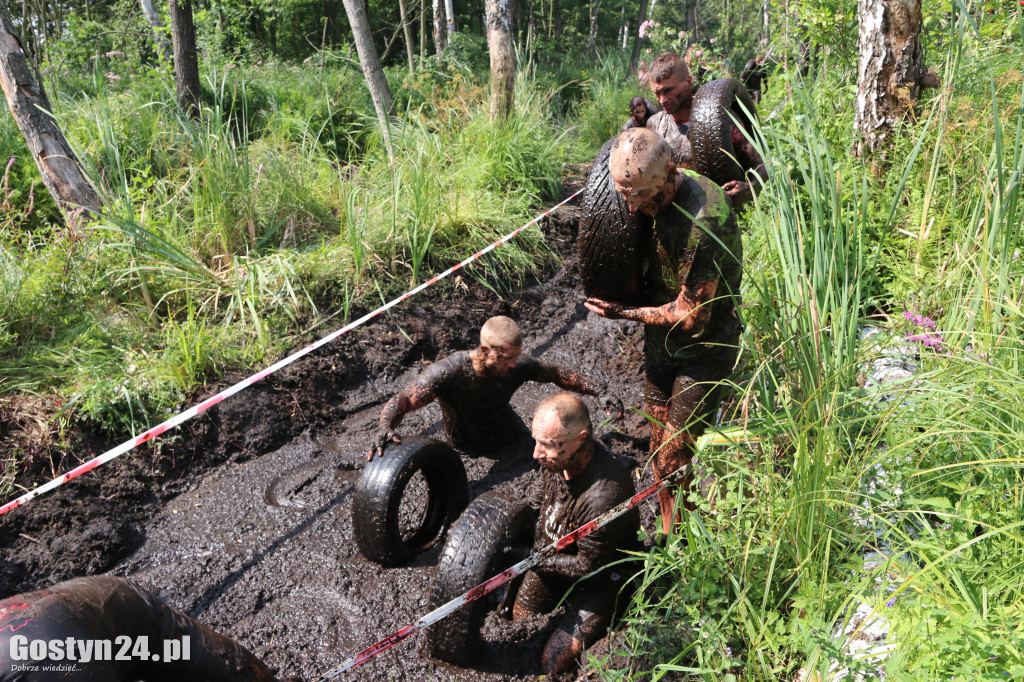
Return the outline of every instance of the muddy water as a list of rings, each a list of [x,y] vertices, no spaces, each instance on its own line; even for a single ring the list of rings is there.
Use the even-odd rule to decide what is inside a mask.
[[[113,571],[130,576],[211,627],[240,641],[281,674],[315,679],[350,656],[426,614],[439,547],[422,555],[408,567],[385,569],[363,559],[354,544],[350,512],[352,494],[382,403],[415,375],[422,365],[362,386],[344,398],[346,403],[366,406],[319,430],[308,430],[276,450],[244,461],[227,463],[192,482],[190,488],[167,503],[146,523],[142,545]],[[638,329],[590,315],[580,306],[581,297],[564,271],[543,286],[517,312],[527,334],[523,352],[578,370],[611,387],[627,405],[640,405]],[[537,674],[540,651],[554,624],[550,617],[514,624],[491,618],[486,629],[486,648],[478,668],[466,671],[439,663],[421,655],[422,636],[408,639],[340,679],[451,679],[506,680],[531,679]],[[491,488],[522,499],[537,475],[528,452],[500,461],[483,458],[465,460],[473,496]],[[617,433],[604,426],[598,430],[612,450],[643,464],[644,430],[641,418],[630,412]],[[400,433],[439,433],[440,412],[435,405],[407,416]],[[528,383],[513,398],[513,406],[528,423],[534,407],[555,387]],[[394,331],[386,322],[375,325],[375,335]],[[595,415],[600,413],[596,399],[586,399]],[[285,421],[291,416],[269,414],[264,419]],[[650,509],[643,514],[649,527]]]

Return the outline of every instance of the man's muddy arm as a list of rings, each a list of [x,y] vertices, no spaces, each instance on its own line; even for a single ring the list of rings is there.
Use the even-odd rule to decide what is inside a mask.
[[[616,548],[622,544],[615,541],[600,532],[596,532],[577,540],[578,553],[574,554],[558,553],[550,557],[539,565],[535,570],[542,575],[546,574],[574,581],[580,579],[610,562],[616,558]]]
[[[425,407],[437,397],[432,388],[418,380],[407,386],[386,403],[380,415],[378,431],[374,438],[368,457],[368,462],[378,455],[383,456],[384,450],[389,443],[401,443],[396,431],[406,413]]]
[[[731,199],[734,206],[739,206],[749,201],[762,190],[768,179],[768,170],[756,149],[750,141],[741,135],[734,135],[733,143],[736,154],[736,159],[746,171],[746,175],[752,182],[734,180],[723,183],[722,188]]]
[[[590,297],[584,304],[589,310],[609,319],[623,319],[641,322],[648,325],[667,327],[678,327],[683,331],[691,335],[697,336],[704,330],[710,318],[711,310],[710,302],[714,299],[719,280],[714,278],[692,288],[685,285],[676,300],[658,307],[640,307],[628,306]]]

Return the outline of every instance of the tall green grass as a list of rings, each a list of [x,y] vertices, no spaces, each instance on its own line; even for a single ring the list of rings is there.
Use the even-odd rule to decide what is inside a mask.
[[[849,91],[841,73],[830,73],[804,90],[795,78],[784,88],[790,99],[780,117],[760,130],[773,179],[741,219],[745,229],[745,356],[735,378],[733,407],[714,444],[707,440],[699,458],[717,477],[716,504],[700,496],[701,510],[686,517],[680,534],[649,555],[637,599],[621,630],[622,641],[638,660],[630,670],[591,669],[606,679],[792,679],[800,669],[825,677],[837,667],[892,679],[1004,679],[1024,674],[1020,624],[1024,603],[1022,459],[1024,396],[1021,389],[1024,277],[1020,201],[1024,108],[1020,45],[980,41],[961,15],[942,74],[950,86],[925,99],[917,125],[905,128],[880,176],[849,157],[852,135],[851,104],[833,93]],[[883,660],[855,660],[832,633],[862,601],[888,621],[896,653]],[[868,362],[893,344],[920,368],[913,381],[873,388],[861,386]],[[864,324],[884,327],[870,344],[859,337]]]
[[[390,165],[366,97],[360,75],[346,63],[316,71],[284,66],[212,69],[205,77],[202,117],[194,122],[178,113],[170,88],[132,87],[64,95],[58,90],[59,116],[107,206],[104,216],[90,225],[76,225],[74,238],[34,214],[0,235],[0,256],[18,265],[5,270],[0,299],[6,307],[0,332],[1,392],[26,390],[67,394],[75,406],[112,434],[142,427],[198,386],[229,371],[261,365],[323,322],[423,281],[522,224],[541,203],[557,196],[563,145],[541,103],[549,94],[520,85],[515,113],[504,122],[491,122],[484,101],[444,100],[425,118],[426,107],[399,112],[389,123],[398,161]],[[506,291],[539,263],[546,250],[536,227],[466,271],[498,292]],[[0,141],[13,146],[18,140],[4,120]],[[445,95],[476,86],[466,80]],[[124,351],[138,347],[145,360]]]

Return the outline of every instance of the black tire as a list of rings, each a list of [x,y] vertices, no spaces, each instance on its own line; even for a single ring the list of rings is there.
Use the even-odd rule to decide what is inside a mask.
[[[613,139],[604,144],[597,155],[587,180],[578,229],[578,252],[583,289],[587,296],[627,303],[637,302],[643,291],[642,256],[640,250],[646,231],[650,229],[650,219],[643,215],[631,213],[624,199],[615,190],[609,168],[609,158]]]
[[[735,153],[732,141],[732,112],[748,131],[752,130],[750,116],[756,116],[756,108],[747,88],[738,80],[731,77],[715,80],[701,86],[693,101],[689,136],[692,148],[695,170],[720,185],[732,180],[744,181],[745,171],[734,159]],[[748,113],[744,112],[740,104],[746,107]]]
[[[457,597],[524,558],[532,546],[535,518],[533,511],[524,503],[496,494],[488,494],[475,499],[452,528],[440,559],[431,596],[431,609],[436,608]],[[481,627],[485,614],[496,607],[503,591],[499,591],[471,602],[426,630],[428,655],[459,665],[467,665],[482,648]]]
[[[447,444],[433,439],[409,436],[403,439],[401,444],[389,446],[382,457],[378,457],[366,465],[353,493],[352,520],[356,544],[367,559],[388,567],[404,564],[421,552],[440,542],[469,501],[469,489],[465,468],[458,454]],[[417,472],[421,472],[427,488],[426,502],[419,522],[411,528],[403,528],[402,501],[409,482]]]

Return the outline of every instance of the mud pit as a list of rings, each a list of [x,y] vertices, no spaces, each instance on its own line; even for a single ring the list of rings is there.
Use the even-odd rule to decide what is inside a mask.
[[[382,404],[430,361],[474,345],[480,324],[492,314],[509,314],[519,320],[526,335],[523,352],[578,370],[607,386],[628,405],[639,406],[642,381],[641,330],[635,325],[605,320],[584,310],[575,259],[576,208],[568,205],[543,226],[547,237],[564,260],[550,266],[542,279],[501,302],[483,286],[447,287],[400,307],[390,319],[379,319],[227,402],[189,426],[163,450],[132,453],[0,518],[1,597],[75,576],[107,571],[130,577],[218,631],[234,637],[280,673],[310,680],[426,613],[439,548],[432,549],[404,568],[384,569],[361,558],[354,543],[350,517],[351,498]],[[536,677],[541,649],[556,623],[553,617],[513,624],[491,617],[485,630],[487,647],[476,670],[454,668],[422,656],[422,635],[414,636],[338,679],[447,679],[518,680]],[[522,499],[537,475],[527,452],[515,459],[465,459],[472,497],[492,488]],[[611,449],[643,465],[648,431],[641,416],[629,410],[617,433],[606,425],[597,432]],[[555,387],[528,383],[516,394],[512,405],[528,424],[534,408]],[[433,405],[406,417],[400,433],[440,433],[440,411]],[[652,528],[652,504],[642,511],[645,528]],[[595,398],[587,399],[595,418],[602,415]],[[40,471],[24,485],[36,485],[48,473]]]

